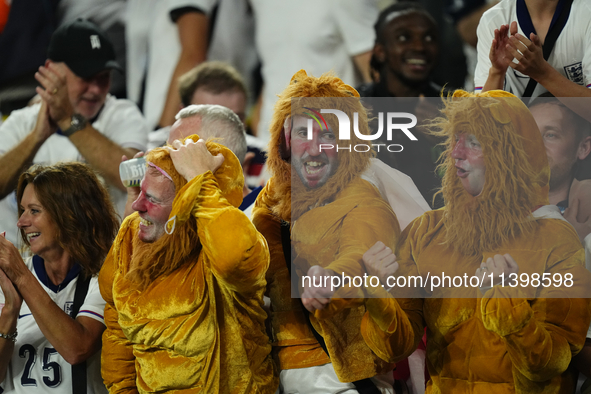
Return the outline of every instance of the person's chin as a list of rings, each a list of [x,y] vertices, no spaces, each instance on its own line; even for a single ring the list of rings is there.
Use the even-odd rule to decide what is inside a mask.
[[[99,101],[95,101],[97,102],[84,102],[79,105],[77,109],[78,114],[79,113],[87,119],[91,119],[95,117],[98,113],[102,107],[103,103]]]
[[[154,235],[149,232],[148,232],[141,229],[140,230],[138,234],[138,238],[143,242],[146,243],[150,243],[154,242]]]

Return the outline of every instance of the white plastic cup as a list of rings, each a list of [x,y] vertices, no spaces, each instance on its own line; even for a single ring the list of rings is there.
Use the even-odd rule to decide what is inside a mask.
[[[139,187],[140,183],[144,176],[146,169],[146,162],[144,157],[140,157],[129,160],[120,163],[119,170],[120,174],[120,178],[122,182],[125,187]]]

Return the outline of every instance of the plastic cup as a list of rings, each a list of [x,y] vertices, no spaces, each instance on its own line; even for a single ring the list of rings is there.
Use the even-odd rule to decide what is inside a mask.
[[[125,187],[139,187],[140,183],[144,176],[146,169],[146,162],[144,157],[140,157],[129,160],[120,163],[119,169],[121,181]]]

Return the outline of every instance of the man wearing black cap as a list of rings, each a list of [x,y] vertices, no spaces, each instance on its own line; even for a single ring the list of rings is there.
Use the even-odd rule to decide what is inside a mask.
[[[4,198],[0,203],[0,228],[11,241],[16,241],[16,201],[12,192],[21,171],[34,163],[48,164],[60,161],[85,161],[100,173],[108,185],[114,202],[122,214],[125,203],[124,187],[120,181],[118,167],[122,155],[132,157],[138,150],[144,150],[147,143],[148,126],[135,104],[127,100],[120,100],[108,95],[111,81],[111,69],[121,69],[116,61],[112,44],[96,26],[88,21],[79,19],[61,26],[53,35],[48,50],[48,58],[35,75],[41,86],[36,89],[41,99],[40,103],[13,112],[0,128],[0,198]]]

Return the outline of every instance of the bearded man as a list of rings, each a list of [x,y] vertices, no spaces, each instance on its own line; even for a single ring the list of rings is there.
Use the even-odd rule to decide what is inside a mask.
[[[392,365],[379,359],[364,342],[359,330],[365,307],[356,299],[331,298],[330,280],[328,286],[314,287],[307,280],[292,299],[291,260],[295,275],[319,279],[366,274],[362,259],[363,253],[378,240],[393,248],[400,231],[396,216],[376,186],[364,179],[364,172],[370,167],[372,152],[356,152],[347,148],[351,145],[366,143],[351,132],[351,140],[342,141],[337,138],[339,127],[336,115],[324,115],[326,123],[312,121],[324,109],[337,109],[354,119],[353,113],[357,113],[360,134],[369,134],[366,111],[360,103],[357,91],[334,76],[325,74],[318,78],[309,76],[302,70],[294,75],[288,87],[282,92],[276,105],[271,130],[268,165],[273,175],[259,196],[253,211],[253,223],[268,241],[271,259],[267,277],[267,292],[271,300],[271,322],[273,334],[273,349],[280,371],[280,387],[283,392],[332,393],[380,392],[392,394]],[[360,296],[348,286],[349,296]],[[292,250],[290,255],[290,228]]]
[[[237,208],[242,200],[243,176],[239,161],[230,150],[214,142],[205,142],[193,134],[182,142],[175,140],[172,145],[152,150],[146,156],[148,167],[141,185],[141,192],[132,207],[137,211],[124,221],[99,276],[101,293],[106,302],[105,319],[107,328],[103,337],[102,375],[111,393],[160,392],[171,390],[177,392],[236,393],[274,393],[278,385],[264,324],[266,314],[262,308],[268,257],[268,250],[264,239],[254,228],[248,218]],[[184,127],[189,124],[180,118],[175,126]]]
[[[399,266],[397,276],[419,275],[435,277],[473,275],[484,279],[481,289],[465,285],[459,289],[423,288],[414,293],[424,298],[374,298],[366,300],[367,312],[362,325],[362,333],[369,346],[385,360],[394,362],[412,350],[408,343],[417,344],[427,326],[427,363],[431,379],[427,386],[427,393],[554,393],[573,392],[573,380],[567,368],[571,359],[583,346],[591,312],[591,305],[587,296],[590,275],[584,268],[584,252],[574,229],[560,214],[557,207],[548,203],[549,168],[544,144],[532,115],[522,102],[507,92],[493,91],[475,95],[458,90],[446,103],[442,118],[436,119],[437,135],[447,138],[442,191],[445,201],[445,208],[425,213],[409,225],[402,234],[394,258]],[[539,282],[524,288],[523,279],[532,277],[573,280],[562,285]],[[374,272],[377,259],[392,258],[376,249],[364,259],[369,272]],[[512,273],[520,279],[517,283],[507,280]],[[392,271],[380,274],[392,275],[398,268],[393,265]],[[506,280],[501,286],[501,273]]]

